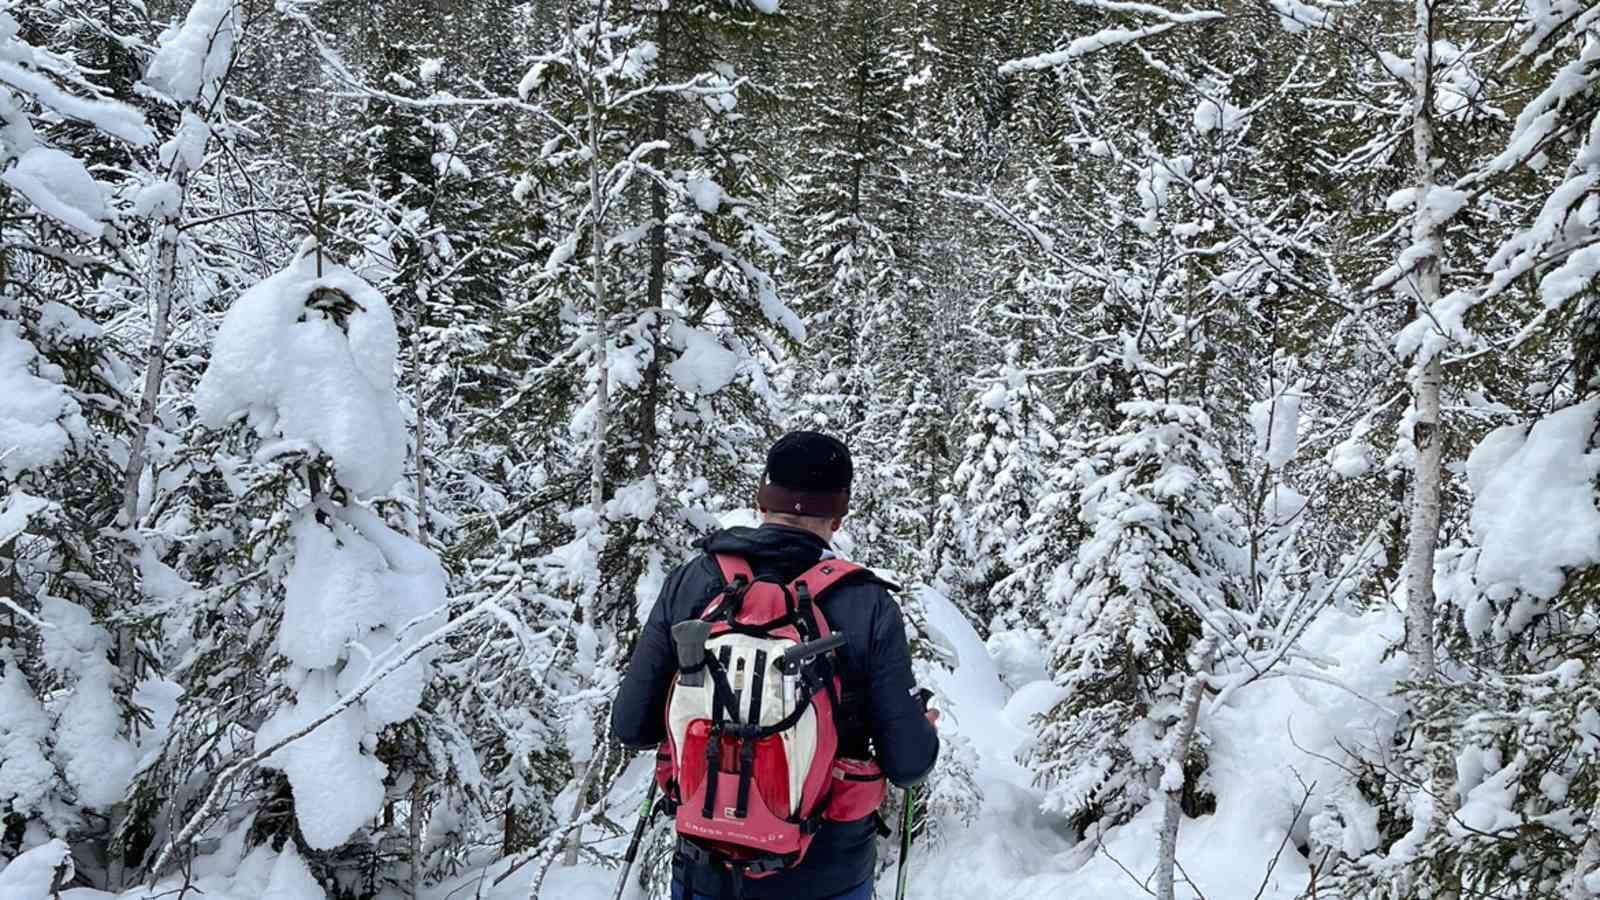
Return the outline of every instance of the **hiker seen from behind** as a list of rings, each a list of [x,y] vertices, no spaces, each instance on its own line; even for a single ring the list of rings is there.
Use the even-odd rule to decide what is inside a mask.
[[[878,813],[889,782],[908,788],[928,777],[938,753],[937,712],[927,712],[917,697],[901,612],[890,594],[895,586],[835,554],[830,544],[848,509],[853,468],[846,445],[818,432],[785,434],[769,451],[757,496],[762,525],[724,529],[702,541],[703,554],[673,570],[640,635],[613,707],[612,730],[619,742],[637,748],[657,747],[657,778],[677,832],[672,889],[673,900],[867,900],[872,897],[877,837],[887,832]]]

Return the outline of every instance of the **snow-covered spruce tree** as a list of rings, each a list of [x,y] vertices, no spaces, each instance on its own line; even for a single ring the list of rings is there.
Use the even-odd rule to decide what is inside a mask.
[[[1336,868],[1333,884],[1347,896],[1399,896],[1448,891],[1539,897],[1592,897],[1597,794],[1584,762],[1592,755],[1584,724],[1593,717],[1592,554],[1556,536],[1593,535],[1593,401],[1577,403],[1589,392],[1583,303],[1592,264],[1583,245],[1595,235],[1595,214],[1566,192],[1592,163],[1599,121],[1571,99],[1594,88],[1594,76],[1579,76],[1600,49],[1593,35],[1565,31],[1565,18],[1530,14],[1458,48],[1448,67],[1420,52],[1415,71],[1433,88],[1428,126],[1447,136],[1459,119],[1482,121],[1485,86],[1462,95],[1460,72],[1482,73],[1481,60],[1514,45],[1518,76],[1540,85],[1507,133],[1495,133],[1481,158],[1449,187],[1429,183],[1426,166],[1418,191],[1395,204],[1433,231],[1433,251],[1449,261],[1451,220],[1518,202],[1508,189],[1512,173],[1530,178],[1523,162],[1545,154],[1535,169],[1540,185],[1531,226],[1515,229],[1490,258],[1486,280],[1469,284],[1446,267],[1427,316],[1402,335],[1402,349],[1412,351],[1423,389],[1450,396],[1451,382],[1491,374],[1448,364],[1452,345],[1487,346],[1490,329],[1517,327],[1518,340],[1540,347],[1531,367],[1508,354],[1493,363],[1502,396],[1521,414],[1480,441],[1464,467],[1472,492],[1469,539],[1441,551],[1432,583],[1440,591],[1430,621],[1438,636],[1437,680],[1420,670],[1404,692],[1418,733],[1390,767],[1370,767],[1379,809],[1395,825],[1375,850]],[[1417,496],[1443,509],[1415,511],[1439,517],[1445,535],[1465,514],[1450,502],[1448,428],[1433,439],[1444,453],[1443,502]],[[1536,525],[1505,498],[1548,491],[1538,508],[1573,517],[1563,528],[1542,513]],[[1414,543],[1407,567],[1430,565],[1429,548]],[[1478,202],[1460,213],[1463,184]],[[1534,41],[1552,48],[1539,58],[1527,56]],[[1453,19],[1444,18],[1430,26],[1452,34]],[[1551,310],[1563,321],[1555,329],[1544,325]],[[1565,128],[1581,138],[1556,139]]]
[[[826,58],[807,60],[806,124],[799,129],[793,204],[788,227],[795,259],[787,271],[808,326],[808,341],[797,356],[791,381],[796,397],[795,424],[840,434],[851,444],[857,461],[849,535],[862,560],[908,572],[928,534],[924,507],[934,495],[915,496],[914,470],[944,468],[944,459],[916,451],[928,445],[903,444],[899,404],[879,401],[888,394],[925,407],[943,397],[926,389],[926,374],[937,366],[932,341],[932,312],[919,236],[926,204],[933,195],[919,172],[915,131],[919,81],[914,68],[919,29],[897,6],[851,1],[806,8],[806,31],[827,33]]]
[[[0,709],[0,800],[5,803],[0,861],[53,838],[101,842],[109,837],[107,825],[150,741],[159,741],[162,724],[139,712],[137,704],[157,706],[151,697],[142,697],[119,675],[114,637],[108,625],[128,599],[112,588],[131,576],[115,554],[94,554],[95,527],[116,511],[91,498],[115,496],[119,470],[92,428],[109,429],[106,413],[92,402],[105,388],[87,373],[117,371],[100,328],[55,300],[30,310],[13,294],[0,299],[0,487]],[[96,523],[91,512],[109,516]]]
[[[481,847],[494,846],[507,856],[535,846],[560,824],[554,801],[571,780],[554,679],[535,677],[571,655],[566,633],[572,607],[552,598],[544,581],[519,577],[520,566],[561,546],[559,511],[586,473],[559,466],[569,448],[532,437],[534,427],[564,435],[569,413],[561,380],[572,373],[560,367],[541,368],[562,343],[560,309],[526,303],[536,237],[512,184],[541,142],[517,96],[511,60],[549,49],[539,40],[559,33],[546,5],[528,10],[491,2],[447,19],[416,17],[412,5],[396,2],[360,8],[290,3],[290,51],[268,65],[309,56],[311,78],[356,101],[323,105],[340,127],[295,149],[313,208],[327,211],[326,244],[347,255],[350,267],[392,299],[401,350],[401,389],[408,397],[410,462],[405,483],[395,487],[406,529],[441,554],[459,613],[480,590],[516,582],[514,615],[465,622],[444,642],[418,718],[424,728],[404,731],[387,748],[415,775],[408,795],[385,808],[384,851],[403,855],[413,882],[435,882],[482,861]],[[296,97],[276,97],[274,114],[291,120]],[[556,566],[549,590],[569,592],[565,567]]]
[[[112,94],[93,69],[52,46],[51,35],[83,24],[77,9],[0,8],[0,469],[0,656],[0,869],[20,852],[57,838],[103,847],[131,774],[164,723],[139,710],[138,688],[119,671],[132,649],[113,642],[114,621],[129,605],[130,568],[103,531],[115,519],[129,377],[114,337],[105,333],[91,297],[103,280],[131,279],[134,262],[119,250],[131,221],[108,199],[114,174],[90,172],[84,162],[112,149],[119,160],[155,139],[142,114]],[[94,874],[103,860],[91,857],[82,868]]]
[[[1011,551],[1023,540],[1029,520],[1046,494],[1060,444],[1058,413],[1069,413],[1068,431],[1076,431],[1088,418],[1076,394],[1064,397],[1059,391],[1060,363],[1081,353],[1094,358],[1100,350],[1064,325],[1074,292],[1062,289],[1058,271],[1052,271],[1054,240],[1037,221],[1038,207],[1021,216],[989,194],[960,193],[960,215],[992,214],[981,218],[994,234],[967,233],[963,238],[982,242],[992,254],[971,267],[978,275],[959,284],[972,292],[960,313],[958,345],[968,345],[967,355],[959,360],[963,408],[951,441],[957,458],[944,495],[937,502],[926,564],[934,582],[973,618],[984,635],[1030,617],[1031,606],[994,593],[994,587],[1012,573]],[[1031,205],[1037,181],[1019,191]]]
[[[1308,109],[1345,110],[1338,124],[1317,128],[1332,149],[1324,177],[1313,163],[1306,185],[1328,195],[1320,202],[1350,211],[1335,221],[1343,233],[1329,245],[1329,294],[1345,311],[1282,309],[1304,325],[1326,323],[1329,339],[1317,346],[1297,327],[1292,339],[1336,376],[1316,386],[1347,405],[1326,418],[1350,439],[1325,449],[1337,472],[1356,479],[1373,469],[1371,445],[1389,427],[1399,433],[1384,465],[1389,483],[1356,482],[1331,498],[1350,515],[1320,538],[1322,562],[1335,557],[1373,523],[1403,508],[1412,468],[1432,483],[1419,528],[1408,529],[1404,514],[1383,537],[1392,562],[1374,586],[1390,595],[1400,575],[1412,578],[1413,663],[1427,671],[1432,544],[1440,527],[1452,528],[1452,498],[1461,496],[1447,463],[1464,450],[1459,437],[1528,404],[1519,387],[1531,380],[1526,366],[1502,350],[1531,343],[1560,352],[1561,341],[1550,339],[1525,292],[1539,266],[1549,266],[1550,284],[1570,285],[1585,266],[1586,217],[1575,197],[1563,192],[1576,170],[1559,162],[1582,150],[1591,112],[1571,100],[1593,89],[1579,59],[1593,38],[1565,28],[1586,19],[1576,4],[1559,9],[1504,7],[1494,29],[1474,30],[1441,5],[1419,4],[1414,13],[1360,4],[1331,11],[1304,4],[1273,4],[1272,12],[1286,29],[1309,36],[1306,71],[1332,73],[1323,90],[1304,91],[1299,104]],[[1421,834],[1442,835],[1457,791],[1414,789],[1449,768],[1436,739],[1390,779],[1383,821],[1403,824],[1425,804],[1427,819],[1391,858],[1375,853],[1367,873],[1386,873],[1385,889],[1407,897],[1419,890],[1456,890],[1459,866],[1446,841],[1417,853]],[[1104,4],[1119,28],[1064,46],[1057,59],[1072,59],[1100,47],[1135,41],[1146,56],[1171,46],[1199,46],[1207,17],[1227,15],[1230,32],[1244,33],[1249,10],[1193,14]],[[1418,421],[1399,401],[1409,374],[1427,403],[1458,411],[1456,420]],[[1400,262],[1386,271],[1372,269],[1371,254],[1352,249],[1353,241],[1391,244]],[[1381,325],[1415,319],[1398,346],[1415,364],[1411,374],[1398,365]],[[1496,98],[1520,94],[1531,81],[1527,111],[1495,109]],[[1399,224],[1378,212],[1388,198],[1389,212],[1416,210]],[[1417,716],[1421,732],[1440,727],[1439,716]],[[1384,97],[1382,104],[1347,105],[1349,96]],[[1548,304],[1557,309],[1573,295],[1556,290]],[[1442,449],[1446,467],[1418,461]],[[1520,85],[1514,92],[1493,90],[1502,77]],[[1475,283],[1483,259],[1492,259],[1491,275]],[[1216,103],[1211,118],[1229,119],[1229,107]],[[1383,848],[1406,832],[1385,828]],[[1264,111],[1237,104],[1248,119]],[[1293,136],[1297,126],[1290,120],[1278,133]],[[1266,233],[1254,228],[1245,233],[1256,242]],[[1368,896],[1371,880],[1351,892]],[[1382,120],[1382,135],[1373,137],[1374,119]],[[1172,44],[1145,39],[1169,34]]]
[[[1013,613],[1024,612],[1000,608],[990,591],[1009,573],[1008,550],[1023,539],[1026,525],[1047,488],[1047,476],[1057,449],[1054,414],[1035,383],[1014,359],[994,371],[987,387],[971,399],[967,415],[970,430],[951,483],[957,494],[957,504],[946,504],[940,509],[943,544],[939,549],[937,579],[983,631],[1002,630],[1015,625]]]
[[[1385,270],[1342,262],[1340,277],[1370,283],[1369,292],[1393,292],[1402,320],[1411,319],[1396,345],[1410,364],[1411,410],[1385,401],[1362,415],[1350,440],[1329,452],[1337,469],[1358,476],[1367,470],[1374,427],[1396,423],[1394,449],[1382,463],[1394,488],[1362,502],[1336,490],[1333,500],[1359,510],[1397,510],[1410,491],[1410,515],[1396,517],[1385,539],[1391,559],[1374,588],[1391,593],[1406,578],[1415,683],[1403,693],[1411,723],[1393,763],[1363,762],[1363,782],[1385,825],[1377,841],[1324,842],[1332,885],[1347,896],[1413,896],[1421,892],[1571,890],[1549,874],[1560,860],[1537,849],[1538,832],[1494,827],[1493,855],[1469,841],[1482,808],[1470,798],[1484,774],[1461,763],[1487,743],[1473,713],[1480,704],[1523,703],[1495,686],[1500,678],[1544,678],[1553,661],[1513,658],[1489,664],[1466,648],[1453,610],[1430,599],[1437,585],[1442,603],[1458,592],[1472,601],[1475,562],[1471,543],[1447,552],[1434,573],[1433,545],[1465,524],[1465,486],[1454,470],[1485,425],[1509,419],[1519,426],[1571,401],[1559,387],[1573,356],[1566,331],[1583,318],[1574,297],[1582,291],[1590,217],[1569,190],[1592,144],[1593,113],[1572,100],[1593,88],[1582,59],[1594,49],[1593,35],[1566,30],[1578,8],[1539,10],[1507,7],[1495,28],[1478,31],[1450,10],[1421,5],[1400,19],[1378,8],[1351,7],[1332,28],[1384,36],[1382,66],[1370,66],[1361,52],[1349,64],[1385,92],[1386,128],[1404,139],[1396,148],[1405,167],[1372,167],[1373,140],[1355,139],[1334,165],[1358,192],[1391,191],[1387,216],[1377,215],[1364,228],[1392,230],[1397,261]],[[1496,85],[1517,83],[1517,103],[1503,108]],[[1520,776],[1509,774],[1489,790],[1509,789]],[[1466,687],[1480,681],[1490,685],[1481,696]],[[1539,860],[1524,868],[1524,850]]]
[[[1078,831],[1125,822],[1164,790],[1181,784],[1186,813],[1197,815],[1208,804],[1204,729],[1196,735],[1183,759],[1170,758],[1180,692],[1195,669],[1194,650],[1203,635],[1223,640],[1237,635],[1239,627],[1232,613],[1244,600],[1243,570],[1244,542],[1236,512],[1226,504],[1217,486],[1225,477],[1209,418],[1199,408],[1165,402],[1133,401],[1123,404],[1124,426],[1098,443],[1078,468],[1077,515],[1089,533],[1072,566],[1059,571],[1045,601],[1058,611],[1049,623],[1051,667],[1063,699],[1046,713],[1027,762],[1047,786],[1046,806],[1070,817]]]
[[[1469,542],[1440,551],[1440,623],[1448,664],[1461,681],[1413,687],[1408,693],[1418,719],[1439,722],[1455,764],[1453,807],[1442,834],[1425,832],[1415,806],[1409,831],[1387,853],[1388,860],[1404,860],[1424,884],[1437,879],[1470,890],[1533,897],[1583,897],[1599,859],[1581,857],[1596,833],[1593,811],[1600,800],[1600,783],[1592,774],[1597,751],[1588,726],[1600,712],[1600,680],[1592,640],[1597,628],[1593,536],[1600,533],[1600,511],[1595,510],[1597,462],[1594,439],[1600,402],[1592,399],[1566,406],[1532,422],[1505,426],[1489,433],[1469,457],[1466,469],[1472,488]],[[1458,862],[1448,874],[1433,874],[1422,854],[1447,853]],[[1382,860],[1358,860],[1356,867],[1381,880]]]
[[[117,633],[123,678],[130,683],[146,681],[169,694],[158,707],[167,717],[177,685],[161,677],[176,660],[163,619],[183,619],[188,586],[168,566],[189,534],[195,493],[186,489],[190,471],[184,459],[191,450],[181,436],[191,413],[183,401],[200,373],[191,360],[206,338],[201,303],[250,281],[246,254],[229,245],[243,223],[234,219],[240,206],[254,203],[232,191],[215,170],[224,146],[232,150],[234,102],[226,87],[246,40],[243,18],[234,0],[199,0],[178,11],[179,19],[160,36],[144,68],[137,92],[152,109],[160,140],[153,152],[139,153],[130,165],[131,214],[150,222],[140,254],[140,279],[106,284],[111,299],[140,304],[148,315],[119,317],[119,337],[139,350],[135,365],[137,407],[125,453],[117,523],[123,551],[138,575],[138,595],[124,611]],[[106,888],[124,888],[161,826],[156,820],[171,813],[149,777],[160,766],[142,766],[123,804],[113,811]]]
[[[482,89],[504,96],[516,83],[509,67],[527,48],[498,39],[518,28],[517,18],[502,4],[487,3],[448,19],[415,15],[411,3],[387,2],[360,7],[309,6],[302,21],[314,43],[341,51],[335,78],[362,99],[352,116],[373,125],[346,131],[337,153],[360,158],[364,181],[341,179],[350,193],[341,203],[363,207],[362,252],[372,265],[362,273],[394,301],[405,366],[405,386],[413,404],[413,452],[418,462],[410,483],[423,520],[419,529],[447,546],[459,517],[480,511],[472,501],[485,486],[451,461],[436,464],[428,455],[451,447],[446,420],[466,409],[495,409],[486,387],[501,376],[490,348],[492,334],[506,323],[516,295],[499,276],[527,260],[530,248],[519,238],[521,213],[510,191],[516,176],[504,162],[525,150],[513,128],[518,113],[504,103],[486,108],[462,105],[453,98]]]
[[[1030,161],[1014,190],[964,193],[963,199],[1010,237],[1020,273],[1011,287],[987,303],[988,331],[1010,333],[1032,350],[1031,365],[1064,424],[1055,437],[1069,447],[1095,440],[1120,424],[1119,403],[1138,398],[1190,397],[1215,420],[1217,445],[1228,450],[1228,493],[1242,459],[1236,434],[1249,429],[1241,412],[1259,369],[1273,354],[1270,321],[1288,293],[1305,290],[1306,235],[1314,233],[1314,216],[1298,224],[1276,225],[1278,179],[1255,174],[1275,164],[1277,130],[1254,119],[1281,115],[1269,102],[1277,85],[1254,74],[1238,90],[1221,73],[1258,64],[1255,36],[1229,37],[1202,51],[1179,40],[1144,42],[1132,50],[1113,40],[1075,39],[1061,51],[1007,62],[1000,70],[1020,88],[1040,90],[1040,104],[1057,114],[1015,124],[1028,137],[1066,145]],[[1053,514],[1071,502],[1074,458],[1069,454],[1033,508],[1050,511],[1016,524],[1003,580],[994,589],[995,605],[1018,605],[1017,622],[1032,622],[1048,615],[1039,602],[1050,573],[1070,563],[1077,545],[1076,523]],[[1068,25],[1091,31],[1125,9],[1079,10]],[[1116,91],[1103,88],[1113,76],[1129,83]]]

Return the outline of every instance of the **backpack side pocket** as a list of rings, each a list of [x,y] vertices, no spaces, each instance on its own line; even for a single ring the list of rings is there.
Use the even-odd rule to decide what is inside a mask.
[[[855,821],[870,816],[877,811],[887,795],[887,781],[877,761],[839,758],[834,760],[831,772],[830,797],[823,816],[826,820],[840,822]]]

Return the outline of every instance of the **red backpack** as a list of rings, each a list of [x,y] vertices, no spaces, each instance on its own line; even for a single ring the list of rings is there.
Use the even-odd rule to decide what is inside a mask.
[[[744,878],[762,878],[800,863],[822,821],[853,821],[875,813],[887,790],[876,762],[836,758],[839,737],[835,721],[840,686],[833,658],[845,635],[833,633],[816,601],[839,581],[864,569],[839,559],[823,559],[789,584],[754,576],[747,562],[738,556],[715,555],[726,585],[698,618],[679,623],[672,630],[680,665],[667,701],[667,738],[658,754],[658,778],[674,812],[680,853],[689,860],[731,870],[736,893]]]

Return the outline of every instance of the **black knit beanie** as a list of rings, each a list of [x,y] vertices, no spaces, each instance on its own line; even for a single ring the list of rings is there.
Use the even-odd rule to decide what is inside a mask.
[[[836,438],[813,431],[796,431],[784,435],[769,450],[757,500],[759,506],[770,511],[821,517],[840,517],[847,511],[854,466],[847,447]]]

